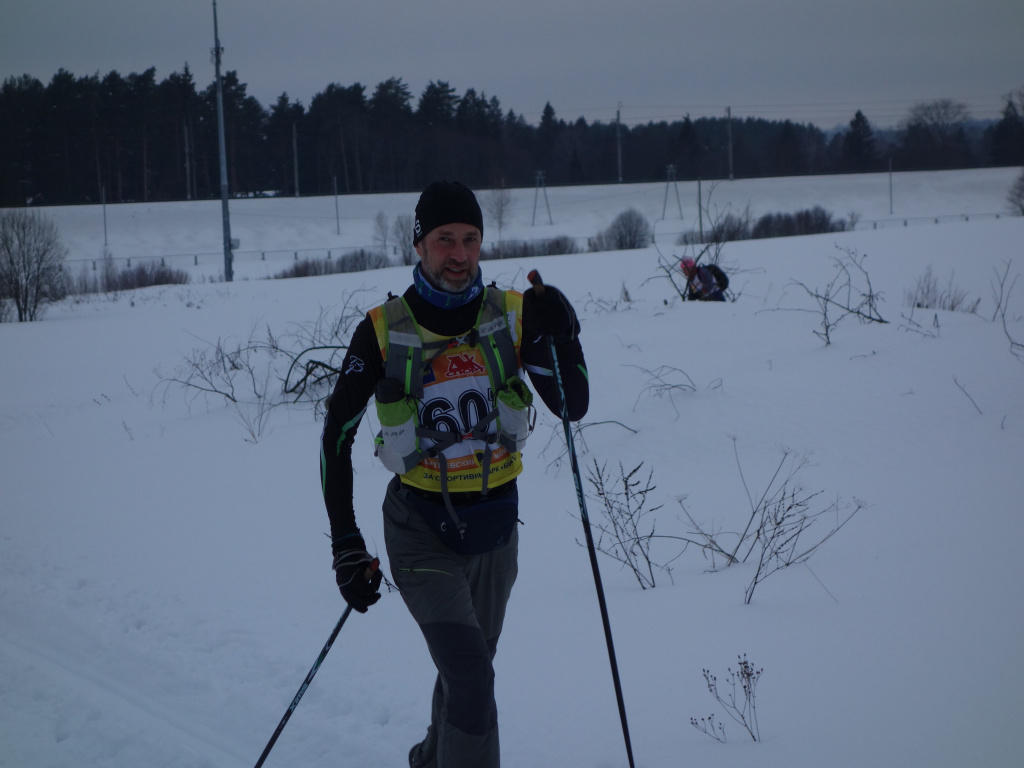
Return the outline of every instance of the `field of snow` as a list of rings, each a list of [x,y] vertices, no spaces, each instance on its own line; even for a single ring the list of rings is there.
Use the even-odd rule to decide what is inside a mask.
[[[807,562],[772,574],[743,602],[755,570],[751,560],[716,572],[702,550],[670,538],[655,541],[656,587],[643,591],[630,571],[600,557],[637,767],[1019,767],[1024,665],[1024,473],[1024,362],[1014,356],[1010,338],[1024,343],[1024,280],[1016,282],[1004,323],[993,320],[998,275],[1024,272],[1024,218],[1006,215],[1004,197],[1019,169],[896,175],[891,216],[888,175],[725,182],[715,188],[711,205],[760,214],[822,205],[839,217],[858,213],[855,232],[728,244],[722,254],[738,300],[723,304],[682,303],[658,265],[682,255],[674,234],[696,225],[696,184],[650,185],[547,189],[553,225],[536,190],[518,190],[505,238],[591,237],[629,206],[658,221],[656,245],[644,250],[482,263],[485,279],[522,290],[532,267],[567,294],[580,313],[593,400],[576,443],[582,465],[651,472],[657,534],[692,538],[695,522],[727,541],[747,524],[751,501],[766,489],[785,451],[808,462],[795,478],[815,509],[864,507]],[[408,286],[409,268],[283,281],[261,280],[278,269],[256,252],[370,246],[374,215],[411,213],[416,195],[341,197],[336,220],[333,198],[231,201],[233,235],[242,241],[234,283],[218,282],[219,202],[107,206],[108,248],[118,260],[178,255],[195,282],[53,305],[39,322],[0,327],[0,767],[243,768],[255,762],[345,607],[334,583],[318,477],[319,423],[309,408],[276,409],[255,442],[240,417],[253,411],[160,385],[194,349],[290,331],[354,300],[365,308]],[[610,768],[626,762],[598,607],[557,419],[543,410],[525,455],[519,575],[495,665],[504,765]],[[424,735],[434,674],[423,640],[397,594],[389,593],[366,615],[352,615],[266,763],[267,767],[405,766],[408,747]],[[816,334],[823,318],[801,283],[822,291],[851,253],[862,257],[886,323],[839,322],[827,347]],[[755,744],[708,693],[702,669],[717,675],[720,689],[742,653],[763,673],[755,694],[762,741]],[[361,528],[388,571],[379,509],[387,474],[371,455],[372,423],[364,422],[356,441],[356,506]],[[104,249],[102,208],[51,208],[74,260],[100,258]],[[907,308],[904,298],[930,266],[941,286],[953,285],[981,303],[975,314]],[[689,725],[711,713],[727,727],[721,744]],[[805,535],[812,539],[842,517],[821,517]],[[601,505],[588,499],[591,520],[601,520]]]

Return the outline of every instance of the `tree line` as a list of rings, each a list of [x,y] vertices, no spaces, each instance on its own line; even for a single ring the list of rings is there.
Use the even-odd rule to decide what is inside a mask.
[[[973,122],[965,106],[949,99],[916,104],[898,129],[877,130],[860,110],[845,129],[830,134],[811,124],[750,118],[705,117],[631,126],[580,119],[567,123],[546,103],[538,126],[502,106],[498,98],[470,88],[460,95],[447,81],[431,81],[416,99],[401,78],[390,78],[369,91],[361,84],[329,84],[305,106],[284,93],[267,109],[251,96],[235,71],[227,71],[222,81],[229,190],[234,196],[416,191],[438,177],[457,179],[478,188],[601,183],[796,175],[895,170],[925,170],[1024,164],[1024,90],[1008,96],[1000,121]],[[0,87],[0,206],[204,199],[220,196],[215,82],[199,89],[187,65],[158,82],[154,67],[141,73],[76,76],[61,68],[47,85],[30,76],[8,77]]]

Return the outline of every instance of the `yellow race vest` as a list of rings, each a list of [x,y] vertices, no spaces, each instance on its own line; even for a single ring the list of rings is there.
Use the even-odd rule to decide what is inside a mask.
[[[427,491],[465,492],[497,487],[510,481],[522,471],[521,453],[502,445],[493,429],[480,427],[497,406],[496,391],[518,376],[521,331],[522,294],[487,287],[475,327],[463,335],[454,337],[439,336],[418,325],[400,297],[369,311],[388,376],[402,380],[406,393],[416,398],[417,451],[413,456],[417,463],[400,473],[402,482]]]

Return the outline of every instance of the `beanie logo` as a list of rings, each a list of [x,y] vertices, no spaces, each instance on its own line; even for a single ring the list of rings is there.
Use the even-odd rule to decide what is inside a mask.
[[[417,218],[414,225],[414,233],[415,237],[420,237],[422,234],[422,226],[420,220]]]

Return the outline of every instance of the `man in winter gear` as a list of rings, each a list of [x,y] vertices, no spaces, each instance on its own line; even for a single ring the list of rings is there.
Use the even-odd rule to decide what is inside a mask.
[[[680,267],[687,279],[687,298],[691,300],[712,301],[725,301],[725,291],[728,287],[728,277],[722,269],[714,264],[697,266],[694,260],[689,258],[683,258],[680,263]]]
[[[589,406],[589,388],[576,315],[566,297],[550,285],[538,296],[531,287],[523,294],[484,285],[478,268],[484,222],[474,194],[461,184],[441,181],[425,188],[415,209],[414,244],[420,260],[406,293],[371,310],[356,328],[329,405],[322,438],[321,479],[331,530],[336,578],[344,599],[356,610],[365,611],[378,600],[379,572],[367,567],[373,559],[358,528],[353,507],[351,447],[371,394],[376,396],[381,431],[375,440],[377,456],[393,474],[383,502],[385,543],[393,579],[425,639],[438,671],[427,737],[408,756],[411,768],[498,768],[499,746],[492,663],[517,569],[519,501],[517,479],[522,470],[521,448],[531,428],[532,394],[521,377],[523,370],[549,410],[560,415],[561,407],[548,337],[555,341],[570,420],[580,420]]]

